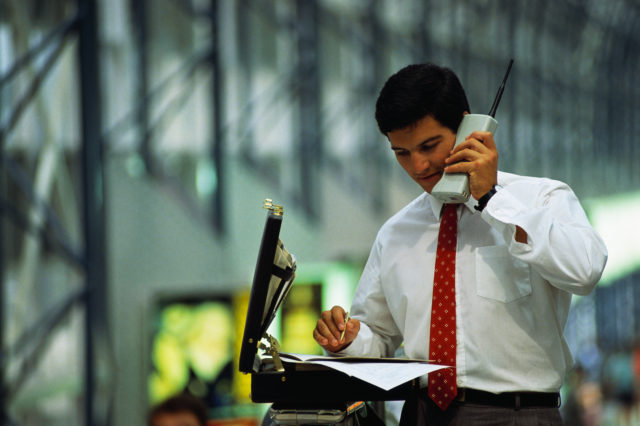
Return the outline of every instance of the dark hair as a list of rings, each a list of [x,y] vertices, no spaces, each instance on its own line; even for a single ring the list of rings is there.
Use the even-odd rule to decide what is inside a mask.
[[[197,418],[200,425],[202,426],[206,426],[207,422],[207,411],[203,402],[199,399],[188,394],[180,394],[170,398],[155,406],[151,411],[148,418],[148,422],[149,426],[153,426],[153,420],[158,416],[164,414],[174,414],[186,412],[193,414]]]
[[[454,72],[447,68],[438,66],[431,63],[408,65],[390,77],[381,90],[376,103],[375,117],[381,132],[386,135],[388,132],[404,128],[415,123],[429,114],[443,125],[455,133],[462,119],[464,111],[471,112],[463,87]]]

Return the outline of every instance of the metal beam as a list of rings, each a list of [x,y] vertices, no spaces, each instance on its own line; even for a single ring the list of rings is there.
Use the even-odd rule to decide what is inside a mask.
[[[140,153],[147,171],[153,173],[154,167],[151,154],[150,143],[151,137],[149,129],[149,111],[148,82],[148,31],[146,7],[146,0],[131,0],[134,25],[134,37],[137,53],[135,56],[137,75],[137,85],[136,89],[138,94],[139,104],[136,109],[137,131],[138,138],[140,139]]]
[[[7,399],[13,399],[20,390],[31,374],[37,367],[46,353],[45,349],[54,335],[54,332],[69,315],[72,310],[84,297],[84,289],[80,289],[73,292],[69,295],[60,303],[43,313],[38,319],[34,325],[23,331],[12,347],[7,347],[0,355],[0,364],[6,365],[9,359],[18,354],[22,354],[17,373],[10,384],[8,380],[4,395]]]
[[[384,42],[385,36],[385,29],[380,20],[379,14],[380,4],[379,0],[368,0],[363,19],[364,31],[367,35],[362,47],[362,65],[364,69],[359,87],[359,99],[368,101],[369,105],[364,108],[370,115],[370,119],[365,121],[366,125],[363,130],[364,137],[362,149],[363,158],[366,158],[365,173],[366,177],[362,183],[367,190],[370,203],[373,211],[383,215],[387,214],[388,177],[379,171],[385,169],[385,155],[388,148],[382,140],[376,125],[368,125],[374,123],[375,107],[375,96],[384,80],[382,65],[383,56],[379,54],[378,49]],[[422,54],[422,43],[414,49]],[[421,41],[425,42],[425,34]]]
[[[249,10],[253,7],[250,0],[239,0],[235,6],[235,12],[237,17],[236,34],[238,41],[239,48],[237,53],[240,67],[241,79],[243,82],[239,88],[240,97],[245,105],[243,116],[250,119],[239,122],[242,127],[243,137],[240,138],[240,151],[246,161],[250,161],[252,166],[256,167],[257,162],[253,148],[255,142],[253,125],[255,113],[254,101],[252,100],[253,88],[253,66],[251,54],[250,31],[252,30],[251,19]]]
[[[9,70],[4,74],[0,76],[0,89],[17,75],[28,65],[32,64],[35,58],[52,44],[52,43],[57,42],[61,43],[72,31],[74,31],[77,20],[77,15],[64,21],[44,36],[43,36],[41,41],[31,48],[23,55],[21,57],[14,61]]]
[[[297,86],[299,95],[298,144],[298,152],[300,179],[300,185],[297,189],[303,208],[310,218],[317,217],[319,213],[314,210],[319,204],[320,196],[319,192],[318,177],[319,164],[323,159],[323,153],[319,131],[319,108],[318,89],[319,85],[318,66],[318,15],[316,2],[303,0],[298,0],[296,4],[297,12],[298,59]]]
[[[82,132],[81,160],[83,204],[83,226],[86,270],[85,327],[85,425],[96,426],[107,424],[107,416],[99,415],[96,409],[96,391],[97,387],[96,368],[97,360],[105,354],[102,350],[106,341],[106,278],[105,251],[104,182],[101,131],[101,102],[99,68],[99,50],[97,24],[96,0],[77,0],[80,17],[78,28],[79,43],[80,103]]]
[[[211,210],[213,225],[214,229],[220,234],[224,234],[226,221],[225,214],[225,187],[226,183],[225,162],[225,146],[223,126],[223,105],[222,68],[220,65],[220,45],[219,0],[211,0],[209,15],[211,32],[211,37],[210,68],[212,76],[211,87],[211,102],[213,118],[211,122],[210,134],[212,138],[211,155],[211,160],[213,165],[216,178],[216,185],[213,193]]]
[[[47,58],[43,66],[34,75],[25,92],[18,101],[15,107],[10,112],[5,122],[0,124],[0,140],[4,140],[13,129],[19,121],[22,115],[35,97],[47,76],[62,53],[64,49],[66,40],[62,39],[54,50]]]
[[[5,221],[5,216],[4,209],[0,209],[0,351],[5,351],[5,321],[7,314],[4,309],[5,305],[5,276],[7,275],[5,269],[5,260],[7,257],[4,242],[6,238]],[[9,419],[8,412],[7,390],[5,381],[6,379],[6,362],[0,363],[0,422],[4,422]],[[7,198],[6,176],[5,169],[5,147],[3,135],[0,133],[0,197]]]

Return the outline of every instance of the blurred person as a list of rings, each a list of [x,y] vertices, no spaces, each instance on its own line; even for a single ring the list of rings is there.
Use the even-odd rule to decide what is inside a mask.
[[[605,400],[604,421],[609,424],[614,424],[622,426],[633,425],[637,425],[638,423],[633,410],[636,397],[634,389],[633,358],[633,354],[626,351],[622,351],[616,353],[608,354],[602,367],[601,376],[601,385]]]
[[[498,171],[498,152],[492,133],[477,131],[465,136],[466,140],[454,148],[457,127],[470,110],[463,87],[452,70],[431,64],[408,65],[387,80],[376,101],[376,119],[380,130],[387,138],[400,166],[426,191],[393,216],[380,228],[356,291],[350,312],[351,319],[345,323],[345,311],[340,305],[322,313],[312,335],[329,354],[389,357],[403,341],[408,358],[435,359],[438,364],[453,366],[430,374],[419,395],[406,401],[400,423],[404,425],[513,424],[524,425],[563,424],[559,411],[559,389],[573,361],[563,334],[572,294],[587,295],[600,279],[608,255],[604,243],[590,225],[578,199],[567,185],[555,180],[522,176]],[[471,196],[465,204],[445,205],[430,194],[444,173],[468,173]]]
[[[149,426],[207,426],[207,411],[203,402],[197,398],[187,394],[181,394],[172,397],[155,406],[150,412],[148,422]]]
[[[579,388],[576,395],[582,412],[581,418],[584,426],[598,426],[602,425],[605,417],[602,392],[598,383],[586,381]],[[572,426],[572,423],[567,422],[567,426]]]
[[[565,384],[566,386],[566,392],[563,401],[561,413],[565,424],[568,426],[581,426],[585,425],[584,410],[578,397],[582,387],[585,382],[586,374],[581,365],[576,365],[569,373]]]

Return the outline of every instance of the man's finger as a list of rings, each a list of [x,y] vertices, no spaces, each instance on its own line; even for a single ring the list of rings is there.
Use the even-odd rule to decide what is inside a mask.
[[[470,138],[455,146],[451,151],[451,153],[455,153],[460,152],[466,150],[474,151],[484,153],[490,152],[489,148],[479,140],[475,138]]]
[[[317,343],[324,347],[324,346],[328,345],[329,341],[329,340],[320,333],[317,328],[313,330],[313,336]]]
[[[469,135],[466,139],[476,139],[485,146],[490,149],[496,149],[495,141],[491,132],[479,131],[475,131]]]
[[[464,162],[474,161],[481,157],[483,154],[477,151],[470,149],[463,149],[465,150],[455,152],[452,154],[445,160],[446,164],[451,165],[455,163]]]
[[[344,322],[346,314],[345,310],[342,307],[338,306],[334,306],[331,310],[332,318],[333,316],[333,321],[336,325],[336,326],[340,331],[344,329]]]
[[[316,328],[313,332],[313,336],[317,343],[325,349],[329,351],[336,352],[340,350],[345,346],[345,342],[341,342],[336,339],[332,337],[328,338],[326,337]]]
[[[351,317],[345,327],[346,329],[343,343],[349,343],[353,341],[359,332],[360,328],[360,324],[359,320],[352,318]]]
[[[471,172],[474,168],[473,164],[470,162],[465,161],[461,161],[446,167],[445,167],[444,171],[447,173],[467,173]]]
[[[335,337],[339,337],[340,332],[335,321],[335,317],[333,313],[333,309],[330,311],[324,311],[321,316],[328,329],[330,330],[331,334]]]

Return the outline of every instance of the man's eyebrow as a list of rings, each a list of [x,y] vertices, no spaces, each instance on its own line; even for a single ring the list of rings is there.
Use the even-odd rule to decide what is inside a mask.
[[[419,143],[418,146],[423,146],[431,142],[437,141],[443,138],[443,136],[441,135],[435,135]],[[391,146],[391,149],[395,151],[396,150],[402,150],[407,149],[402,147],[397,147]]]
[[[441,135],[436,135],[429,138],[428,138],[420,143],[421,146],[434,141],[442,139],[443,136]]]

